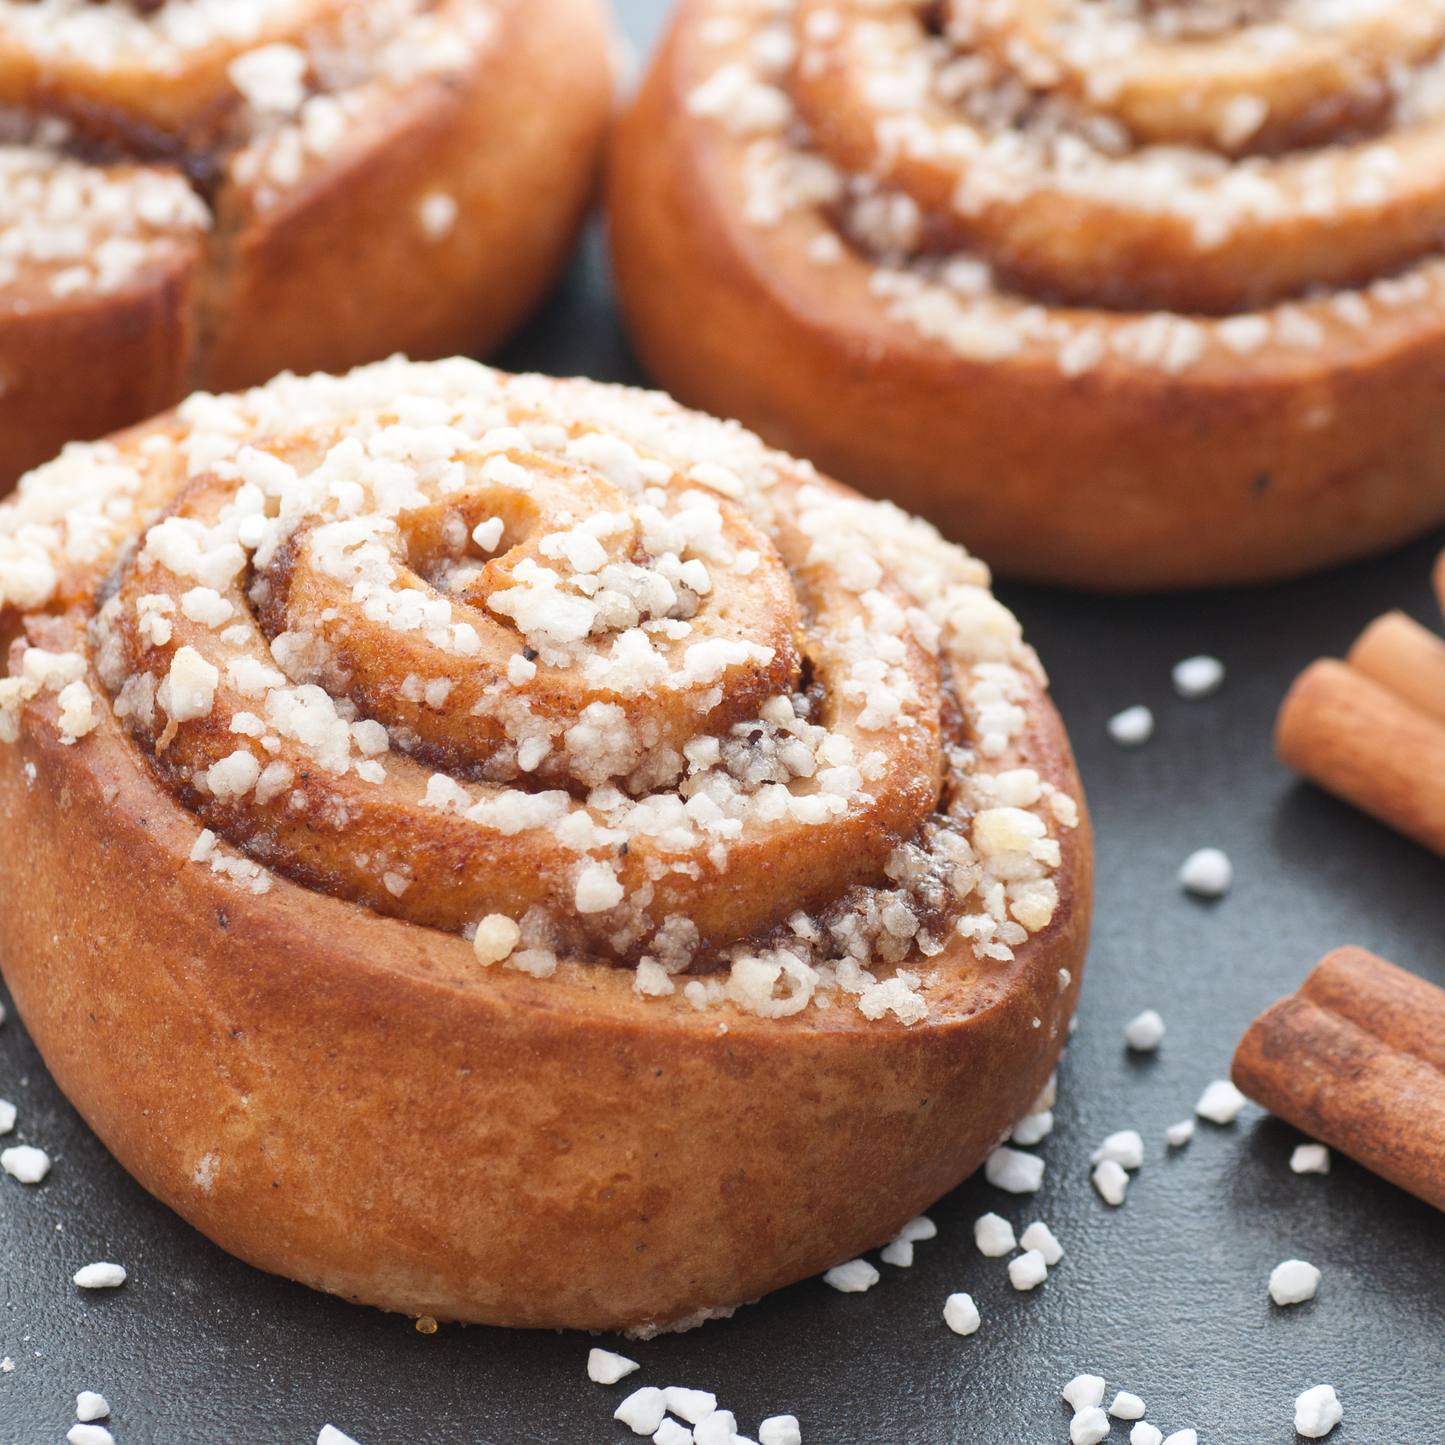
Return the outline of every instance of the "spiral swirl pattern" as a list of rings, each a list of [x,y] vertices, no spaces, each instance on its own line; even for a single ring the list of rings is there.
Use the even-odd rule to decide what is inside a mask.
[[[77,449],[32,476],[0,515],[0,606],[44,614],[0,689],[0,728],[14,740],[29,706],[58,691],[66,740],[81,743],[107,713],[200,826],[192,863],[260,892],[275,873],[407,922],[473,937],[477,959],[549,977],[568,957],[635,965],[639,994],[668,996],[679,973],[696,1008],[722,997],[775,1017],[843,991],[872,1017],[924,1018],[915,967],[948,951],[1001,960],[1051,921],[1060,896],[1051,877],[1079,810],[1019,753],[1042,677],[1011,616],[990,597],[983,567],[893,506],[866,502],[742,433],[640,392],[492,373],[471,363],[388,363],[341,378],[282,379],[243,396],[195,396],[176,413],[113,442]],[[86,620],[83,645],[59,652],[44,629],[60,617]]]

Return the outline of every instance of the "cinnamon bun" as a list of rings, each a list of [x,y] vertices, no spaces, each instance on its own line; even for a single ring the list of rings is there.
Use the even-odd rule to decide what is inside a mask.
[[[0,683],[0,959],[20,1012],[62,1089],[135,1178],[228,1251],[321,1289],[410,1314],[515,1325],[653,1329],[708,1317],[875,1246],[980,1164],[1047,1085],[1079,990],[1090,905],[1091,847],[1079,779],[1038,663],[978,562],[890,504],[869,502],[745,433],[638,390],[496,373],[469,361],[392,361],[338,377],[283,378],[241,395],[195,394],[176,411],[39,468],[0,511],[0,597],[11,675]]]
[[[1395,0],[1362,9],[1309,0],[875,0],[687,0],[617,138],[609,191],[615,261],[631,329],[646,364],[684,401],[736,418],[858,488],[897,499],[1013,575],[1108,589],[1257,582],[1389,547],[1445,518],[1445,260],[1445,8],[1435,0]]]
[[[261,383],[281,370],[340,369],[401,350],[423,357],[486,349],[511,330],[555,277],[582,221],[612,100],[606,20],[594,0],[80,0],[4,0],[0,5],[0,492],[71,439],[95,437],[174,405],[193,387],[226,388]]]

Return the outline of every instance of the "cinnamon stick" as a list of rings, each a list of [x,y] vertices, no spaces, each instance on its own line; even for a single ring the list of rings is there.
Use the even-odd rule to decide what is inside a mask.
[[[1397,609],[1373,621],[1355,642],[1346,657],[1349,664],[1427,715],[1445,723],[1445,641]]]
[[[1345,946],[1322,959],[1296,993],[1273,1005],[1254,1021],[1235,1052],[1231,1073],[1236,1086],[1266,1109],[1436,1207],[1445,1210],[1445,991],[1361,949]]]
[[[1276,727],[1276,748],[1282,760],[1314,782],[1440,854],[1445,855],[1445,721],[1437,720],[1348,664],[1324,658],[1308,667],[1293,684],[1281,707]]]

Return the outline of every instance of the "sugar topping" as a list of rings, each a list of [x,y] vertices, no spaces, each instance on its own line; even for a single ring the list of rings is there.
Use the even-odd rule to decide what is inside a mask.
[[[1407,306],[1442,312],[1445,280],[1433,219],[1445,194],[1445,4],[1382,3],[1355,7],[1305,0],[1251,7],[1122,4],[1109,0],[961,0],[940,9],[909,0],[801,0],[745,11],[718,0],[698,22],[698,79],[685,100],[688,113],[730,137],[746,223],[768,230],[789,223],[808,261],[821,266],[861,260],[876,307],[892,320],[964,358],[988,364],[1050,356],[1065,378],[1107,367],[1154,370],[1170,376],[1202,370],[1279,369],[1324,347],[1354,349]]]
[[[848,495],[736,427],[687,412],[655,393],[500,374],[464,360],[418,366],[395,359],[339,377],[283,378],[239,396],[199,396],[128,442],[78,445],[28,477],[0,511],[0,605],[35,612],[103,591],[95,620],[70,653],[31,648],[0,688],[0,736],[15,742],[31,707],[54,692],[64,741],[118,725],[201,826],[191,861],[252,892],[287,872],[386,914],[467,936],[479,963],[550,979],[575,959],[630,963],[638,999],[692,1013],[736,1010],[777,1021],[839,1006],[905,1027],[926,1020],[946,957],[997,967],[1054,921],[1077,802],[1022,756],[1043,674],[980,564],[896,507]],[[727,880],[738,869],[759,882],[739,891]]]

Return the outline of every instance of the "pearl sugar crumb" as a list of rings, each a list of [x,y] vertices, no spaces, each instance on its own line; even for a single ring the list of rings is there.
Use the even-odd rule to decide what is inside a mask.
[[[1107,725],[1109,735],[1113,741],[1121,746],[1130,747],[1141,745],[1151,739],[1154,729],[1154,718],[1150,709],[1142,705],[1135,705],[1125,709],[1110,718]]]
[[[961,1335],[970,1335],[980,1328],[981,1318],[971,1295],[965,1292],[950,1294],[945,1303],[943,1317],[946,1324],[954,1333]]]
[[[985,1166],[985,1176],[989,1183],[1011,1194],[1035,1193],[1041,1186],[1045,1166],[1044,1161],[1036,1156],[1001,1146],[989,1156]]]
[[[1015,1289],[1021,1291],[1032,1290],[1048,1278],[1048,1270],[1041,1252],[1036,1249],[1030,1249],[1009,1262],[1008,1271],[1010,1282]]]
[[[598,1348],[593,1348],[588,1352],[587,1371],[590,1380],[603,1385],[611,1385],[640,1368],[639,1364],[619,1354]]]
[[[1312,1439],[1325,1437],[1342,1420],[1343,1410],[1333,1387],[1325,1384],[1309,1388],[1297,1397],[1294,1425],[1298,1434]]]
[[[115,1288],[126,1282],[127,1273],[123,1266],[108,1262],[98,1262],[82,1267],[73,1277],[73,1283],[80,1288],[89,1290]]]
[[[1171,675],[1174,688],[1180,697],[1193,700],[1207,696],[1217,691],[1225,679],[1225,666],[1216,658],[1206,655],[1199,655],[1182,660],[1173,667]]]
[[[865,1292],[878,1282],[880,1275],[876,1268],[867,1261],[860,1258],[835,1266],[824,1273],[822,1277],[825,1283],[843,1293]]]
[[[987,1257],[1001,1257],[1013,1251],[1017,1245],[1012,1225],[997,1214],[987,1213],[974,1222],[974,1237],[979,1251]]]
[[[1331,1164],[1329,1149],[1324,1145],[1315,1143],[1298,1145],[1291,1155],[1289,1168],[1296,1174],[1305,1174],[1309,1173],[1325,1175],[1330,1172]]]
[[[1304,1261],[1291,1259],[1283,1262],[1274,1268],[1270,1276],[1269,1293],[1275,1304],[1281,1307],[1301,1303],[1315,1297],[1321,1278],[1321,1270]]]
[[[1160,1015],[1154,1009],[1146,1009],[1128,1022],[1124,1028],[1125,1042],[1130,1049],[1140,1052],[1151,1052],[1157,1049],[1166,1032],[1166,1027]]]
[[[1216,1080],[1208,1085],[1195,1107],[1196,1114],[1222,1126],[1231,1124],[1249,1101],[1246,1097],[1230,1080]]]
[[[1059,1262],[1064,1253],[1063,1247],[1046,1224],[1041,1221],[1036,1221],[1029,1226],[1020,1237],[1020,1243],[1027,1250],[1037,1251],[1042,1257],[1045,1264],[1051,1268]]]
[[[1207,847],[1195,851],[1185,861],[1178,872],[1178,881],[1184,891],[1202,898],[1219,898],[1228,892],[1233,880],[1233,866],[1227,855],[1217,848]]]

